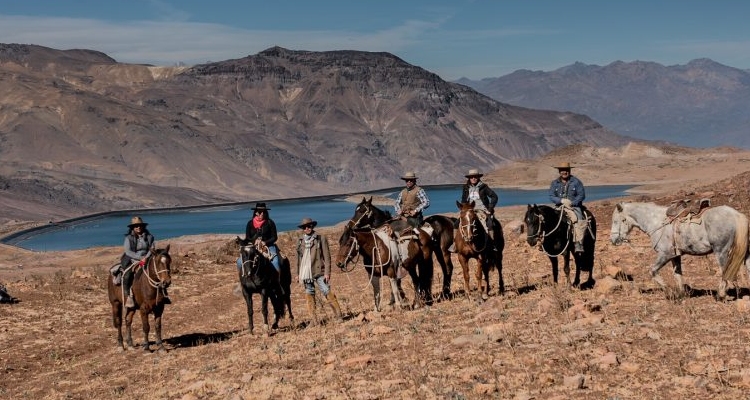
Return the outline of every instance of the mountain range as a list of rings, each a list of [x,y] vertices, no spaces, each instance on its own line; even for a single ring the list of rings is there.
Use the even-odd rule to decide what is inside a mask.
[[[477,80],[461,79],[457,81],[499,101],[529,108],[568,111],[587,115],[620,134],[643,139],[657,139],[692,147],[732,146],[750,149],[750,114],[747,109],[750,102],[750,71],[734,68],[704,58],[691,61],[685,65],[666,66],[653,62],[640,61],[628,62],[617,61],[604,66],[575,63],[550,72],[519,70],[504,76]]]
[[[33,45],[0,43],[0,220],[52,220],[103,211],[312,196],[400,186],[399,176],[406,171],[416,171],[422,184],[457,183],[470,168],[493,170],[513,160],[531,159],[565,145],[618,146],[633,140],[608,129],[585,115],[570,112],[538,110],[505,104],[459,84],[444,81],[435,74],[407,63],[392,54],[355,51],[310,52],[274,47],[247,57],[193,66],[160,67],[119,63],[105,54],[92,50],[59,50]]]

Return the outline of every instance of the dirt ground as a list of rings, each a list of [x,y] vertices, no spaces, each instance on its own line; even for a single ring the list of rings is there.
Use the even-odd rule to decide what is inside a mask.
[[[36,253],[0,245],[0,280],[19,302],[0,305],[0,399],[277,399],[467,399],[484,398],[525,399],[746,398],[750,385],[750,285],[745,272],[725,303],[715,300],[719,269],[713,256],[683,257],[683,272],[690,289],[687,296],[678,296],[674,290],[662,290],[651,280],[648,269],[654,255],[645,234],[634,231],[631,243],[616,247],[609,243],[610,218],[617,200],[650,201],[665,205],[676,199],[711,196],[713,205],[728,204],[750,216],[750,158],[745,154],[713,156],[704,153],[640,157],[628,165],[612,154],[573,170],[588,184],[640,183],[641,191],[626,199],[596,201],[587,204],[599,220],[593,289],[581,290],[553,284],[548,257],[525,243],[525,234],[517,230],[526,206],[506,207],[498,211],[507,243],[504,253],[505,294],[497,294],[497,272],[491,273],[492,295],[483,303],[465,298],[461,270],[456,260],[452,288],[457,297],[413,310],[388,308],[374,313],[372,292],[361,264],[352,272],[333,271],[333,287],[347,316],[345,322],[334,322],[329,307],[319,303],[316,312],[326,323],[312,327],[300,285],[292,285],[294,323],[287,318],[268,336],[262,334],[260,313],[256,310],[256,334],[248,334],[244,300],[233,293],[237,280],[233,235],[190,236],[157,242],[160,247],[170,244],[173,258],[171,295],[173,303],[166,308],[163,329],[167,352],[117,349],[106,292],[107,269],[119,256],[121,248],[111,247],[65,252]],[[539,187],[555,176],[552,159],[488,174],[487,181],[515,176],[513,184]],[[295,265],[294,245],[298,232],[282,233],[279,246]],[[335,254],[342,225],[317,229],[328,236]],[[135,345],[144,344],[139,317],[133,323]],[[437,266],[432,290],[438,294],[442,274]],[[661,274],[669,284],[675,284],[668,267]],[[404,286],[410,300],[414,293],[408,279]]]

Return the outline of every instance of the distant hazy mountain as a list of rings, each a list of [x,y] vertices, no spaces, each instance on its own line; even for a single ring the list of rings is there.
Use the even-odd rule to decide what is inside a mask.
[[[695,147],[710,147],[724,145],[750,148],[750,71],[729,67],[707,59],[697,59],[685,65],[665,66],[651,62],[614,62],[606,66],[589,65],[577,63],[549,72],[522,70],[497,78],[487,78],[477,81],[462,79],[457,81],[501,102],[532,108],[569,111],[587,115],[620,134],[646,139],[663,140]]]
[[[106,210],[203,204],[211,202],[246,201],[348,192],[401,185],[400,174],[414,169],[423,184],[459,182],[468,168],[495,169],[510,160],[534,158],[561,146],[578,143],[600,146],[616,146],[630,141],[583,115],[566,112],[534,110],[500,103],[461,85],[443,81],[436,75],[389,54],[352,51],[313,52],[271,48],[253,56],[190,67],[159,67],[118,63],[103,53],[87,50],[54,50],[36,45],[0,45],[0,217],[34,218],[21,210],[31,201],[38,207],[34,212],[49,219]]]

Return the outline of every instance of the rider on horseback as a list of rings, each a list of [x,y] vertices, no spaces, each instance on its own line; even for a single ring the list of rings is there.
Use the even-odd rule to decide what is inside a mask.
[[[131,219],[131,223],[128,226],[128,232],[125,236],[124,243],[124,252],[121,258],[120,270],[123,271],[122,283],[125,295],[128,296],[124,307],[131,308],[135,307],[132,290],[131,291],[136,266],[143,267],[146,263],[151,255],[150,250],[153,246],[154,242],[154,237],[146,227],[147,225],[140,216],[136,216]],[[172,304],[165,291],[164,296],[164,304]]]
[[[583,246],[583,240],[587,227],[587,223],[582,211],[582,203],[585,198],[585,191],[583,183],[577,178],[571,174],[571,166],[568,161],[554,168],[557,168],[560,176],[551,182],[549,193],[550,201],[563,210],[574,225],[573,233],[574,245],[574,251],[580,253],[584,251]]]
[[[464,203],[475,202],[475,211],[478,215],[481,222],[485,230],[489,235],[491,242],[495,245],[494,229],[493,225],[494,209],[498,201],[498,195],[487,185],[481,181],[482,173],[477,169],[470,169],[468,174],[465,175],[467,180],[463,187],[461,202]]]
[[[417,179],[415,172],[407,172],[401,179],[405,181],[406,186],[399,194],[394,204],[395,215],[405,217],[410,225],[415,228],[421,227],[424,223],[423,216],[423,211],[429,207],[430,203],[425,191],[419,186],[415,184]]]

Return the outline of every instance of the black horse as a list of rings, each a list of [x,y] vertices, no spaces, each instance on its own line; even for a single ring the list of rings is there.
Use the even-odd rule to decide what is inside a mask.
[[[291,306],[291,273],[288,258],[282,257],[280,261],[281,271],[280,276],[267,257],[267,249],[259,248],[245,239],[237,237],[236,241],[240,248],[240,259],[242,264],[239,270],[239,278],[247,308],[249,333],[253,333],[254,326],[253,317],[253,294],[261,294],[261,311],[263,318],[265,332],[269,335],[268,316],[268,303],[270,298],[274,311],[274,319],[271,329],[278,329],[278,322],[285,314],[285,305],[288,310],[290,322],[294,328],[294,319]]]
[[[569,220],[565,212],[554,207],[533,204],[535,205],[528,205],[524,220],[527,236],[527,241],[530,246],[538,246],[549,258],[552,265],[552,271],[554,283],[558,283],[558,256],[562,256],[564,261],[564,271],[567,282],[571,286],[569,275],[570,271],[570,254],[574,246],[573,235],[573,225]],[[572,286],[579,287],[581,271],[588,272],[588,278],[582,287],[590,287],[594,285],[593,273],[596,232],[596,220],[592,213],[583,207],[583,212],[588,221],[588,227],[583,241],[584,253],[573,253],[576,266],[576,273]]]
[[[454,265],[453,266],[450,248],[454,242],[454,230],[458,225],[458,219],[441,215],[432,215],[424,218],[424,223],[429,225],[433,228],[432,237],[433,254],[441,267],[443,273],[442,296],[449,299],[451,295],[451,282]]]

